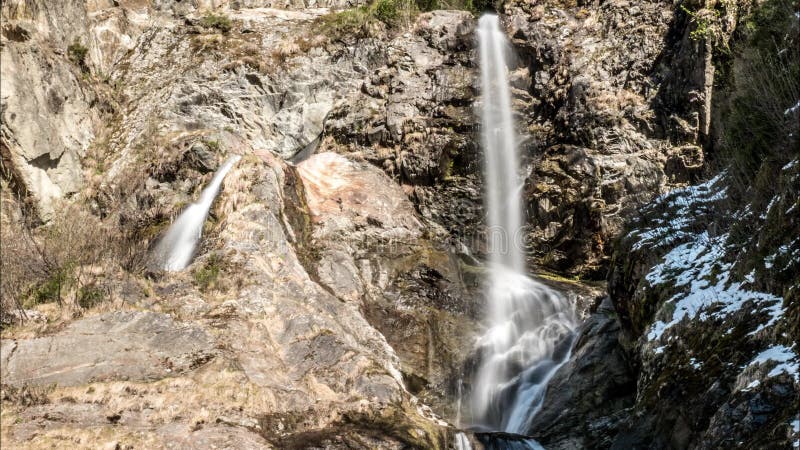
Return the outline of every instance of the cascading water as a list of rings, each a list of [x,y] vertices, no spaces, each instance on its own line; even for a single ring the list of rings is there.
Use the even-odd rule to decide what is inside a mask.
[[[460,378],[457,383],[457,394],[456,417],[455,424],[457,428],[461,428],[461,415],[462,393],[463,382]],[[466,435],[461,432],[455,433],[455,450],[472,450],[472,447]]]
[[[235,155],[227,159],[225,163],[218,169],[211,181],[202,192],[199,201],[187,207],[170,227],[167,232],[158,244],[154,252],[156,260],[163,270],[174,271],[181,271],[190,263],[202,234],[203,226],[213,202],[217,195],[224,177],[241,156]]]
[[[478,343],[481,362],[475,375],[471,394],[472,420],[477,428],[527,435],[530,422],[541,406],[548,380],[568,358],[576,323],[572,306],[560,293],[525,275],[525,255],[523,245],[523,217],[520,194],[522,181],[520,177],[506,60],[511,51],[496,15],[483,15],[479,21],[478,32],[482,97],[482,142],[485,159],[486,193],[489,233],[488,245],[490,258],[487,294],[489,305],[489,327]],[[537,448],[535,441],[517,442],[503,444],[506,448]]]

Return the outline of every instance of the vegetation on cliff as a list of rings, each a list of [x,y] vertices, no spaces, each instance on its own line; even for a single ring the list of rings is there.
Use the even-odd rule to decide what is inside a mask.
[[[157,7],[124,2],[56,2],[28,0],[3,3],[0,153],[2,157],[1,290],[2,442],[30,446],[119,444],[150,448],[179,438],[200,447],[346,445],[443,448],[451,443],[459,393],[482,310],[482,185],[475,130],[474,14],[498,7],[519,57],[507,75],[524,137],[519,146],[530,174],[521,189],[528,215],[529,265],[542,264],[558,279],[602,279],[610,265],[609,299],[591,290],[580,297],[598,299],[579,339],[535,425],[545,439],[571,447],[769,447],[788,443],[797,406],[800,327],[800,86],[798,12],[792,1],[624,2],[437,0],[324,1],[325,10],[264,0],[273,8],[240,7],[232,0],[213,12],[195,8],[196,2],[162,0]],[[167,274],[145,267],[147,250],[176,215],[195,198],[225,155],[246,154],[226,180],[195,262],[185,272]],[[580,291],[576,283],[558,282],[559,289]]]
[[[705,183],[673,191],[655,200],[630,222],[616,249],[608,289],[624,324],[637,343],[632,347],[638,376],[636,412],[622,428],[626,445],[666,445],[712,447],[745,444],[752,447],[790,445],[800,389],[800,336],[797,325],[800,321],[800,151],[798,147],[800,87],[800,21],[791,1],[770,0],[743,15],[720,64],[713,110],[713,140],[707,145],[710,158],[706,171],[717,175]]]

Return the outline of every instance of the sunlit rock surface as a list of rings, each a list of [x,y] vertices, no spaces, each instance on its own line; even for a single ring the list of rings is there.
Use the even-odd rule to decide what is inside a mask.
[[[14,447],[157,448],[161,446],[255,448],[345,448],[443,448],[452,444],[459,386],[468,386],[475,340],[482,332],[483,186],[476,140],[475,17],[464,10],[424,12],[400,31],[377,24],[366,32],[332,36],[322,26],[333,10],[363,3],[342,1],[73,1],[13,0],[2,3],[0,90],[3,228],[51,220],[71,206],[120,236],[133,237],[130,253],[146,254],[181,211],[196,200],[221,163],[233,153],[243,156],[214,203],[193,263],[183,273],[165,274],[121,261],[72,268],[103,289],[98,304],[77,304],[77,289],[65,290],[62,303],[27,304],[2,318],[2,443]],[[776,188],[766,199],[732,211],[750,238],[743,257],[720,250],[727,228],[705,230],[695,195],[687,211],[668,204],[666,218],[651,211],[636,229],[643,234],[664,226],[686,241],[671,243],[622,230],[631,212],[666,190],[697,183],[711,165],[704,149],[715,148],[714,99],[725,101],[714,82],[726,66],[725,44],[749,6],[743,2],[683,6],[716,19],[714,33],[696,39],[698,22],[676,5],[661,2],[539,3],[510,1],[499,11],[518,57],[509,74],[528,175],[524,193],[530,240],[528,262],[563,275],[604,279],[610,265],[612,302],[587,302],[603,296],[567,279],[549,284],[581,293],[580,310],[595,314],[580,329],[572,359],[552,380],[553,389],[530,431],[549,447],[693,447],[785,444],[798,430],[785,411],[796,411],[797,293],[795,275],[797,166],[771,155],[760,179]],[[775,109],[787,126],[797,123],[793,97]],[[230,19],[230,31],[204,25],[209,9]],[[691,295],[719,288],[723,303]],[[13,266],[3,241],[3,276]],[[677,258],[692,250],[699,261]],[[623,233],[620,249],[611,242]]]
[[[314,236],[332,238],[345,232],[354,232],[359,227],[373,227],[381,230],[381,237],[401,239],[414,239],[420,237],[422,226],[411,203],[401,188],[377,168],[365,163],[355,163],[336,153],[317,153],[298,165],[298,171],[306,189],[308,205],[314,222],[319,227]]]
[[[4,4],[3,17],[19,28],[3,28],[3,154],[46,220],[50,202],[77,191],[93,211],[125,230],[140,232],[153,243],[173,216],[194,200],[227,154],[245,155],[224,181],[196,260],[182,273],[135,279],[135,295],[121,293],[111,312],[77,309],[75,321],[61,314],[54,325],[31,320],[2,338],[4,397],[2,441],[40,448],[65,438],[90,447],[114,443],[150,447],[173,441],[192,446],[220,445],[233,447],[335,445],[359,441],[374,447],[445,447],[451,431],[416,394],[447,416],[451,407],[447,394],[460,369],[475,327],[473,295],[461,277],[462,265],[446,243],[426,240],[427,223],[418,215],[405,190],[377,166],[336,154],[313,155],[295,167],[283,160],[316,148],[334,102],[359,90],[364,78],[386,62],[380,38],[365,38],[357,46],[317,41],[300,51],[296,43],[308,38],[314,20],[328,11],[299,6],[295,11],[267,9],[271,4],[240,5],[227,11],[234,28],[226,34],[199,24],[203,11],[179,2],[159,6],[123,2],[68,9],[77,18],[68,25],[56,17],[72,6],[31,3]],[[48,74],[36,72],[49,63],[30,58],[36,45],[44,49],[68,103],[56,111],[45,106]],[[77,39],[88,49],[81,64],[70,62],[67,47]],[[212,286],[199,282],[212,266],[221,275]],[[36,173],[40,153],[55,161]],[[440,20],[425,30],[449,26],[449,20]],[[394,45],[402,49],[406,38],[399,37]],[[414,48],[426,45],[413,36]],[[42,134],[30,126],[41,122]]]

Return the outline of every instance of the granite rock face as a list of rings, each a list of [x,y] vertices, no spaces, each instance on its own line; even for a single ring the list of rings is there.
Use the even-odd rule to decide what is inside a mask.
[[[97,308],[70,306],[73,315],[49,315],[45,321],[28,321],[3,333],[3,441],[39,448],[66,438],[87,446],[158,446],[173,440],[189,446],[213,445],[286,448],[368,446],[372,448],[445,448],[452,440],[452,427],[433,412],[449,419],[453,409],[450,394],[477,328],[477,279],[462,275],[476,261],[466,260],[444,240],[440,227],[419,214],[408,192],[381,168],[350,152],[329,153],[322,148],[338,107],[360,92],[374,72],[386,71],[388,83],[406,83],[387,67],[396,63],[387,54],[428,56],[406,62],[411,72],[446,70],[443,54],[469,37],[472,18],[464,13],[432,13],[407,35],[389,35],[387,30],[347,43],[313,35],[328,10],[265,10],[266,4],[231,5],[225,12],[233,26],[226,32],[202,25],[204,11],[182,2],[157,4],[118,2],[75,9],[76,19],[58,45],[70,46],[76,35],[87,49],[84,59],[71,62],[67,53],[54,53],[52,65],[73,77],[76,88],[95,96],[78,109],[87,116],[89,136],[69,180],[83,179],[74,196],[111,227],[153,243],[179,210],[195,199],[221,161],[231,153],[244,156],[226,178],[195,261],[184,273],[166,274],[152,268],[132,275],[135,295],[119,294],[118,303]],[[13,181],[23,184],[31,162],[16,157],[37,146],[24,140],[26,130],[10,122],[3,135],[3,156],[12,155]],[[24,11],[57,15],[60,7],[20,3],[3,11],[16,27]],[[393,99],[391,129],[408,131],[416,113],[399,110],[411,97]],[[47,50],[52,44],[39,29],[27,34],[12,29],[4,44],[22,53],[21,33]],[[39,204],[39,218],[48,219],[47,207],[68,194],[26,190]],[[16,78],[41,88],[43,75],[15,62],[2,69],[19,71]],[[4,115],[37,108],[27,97],[4,98]],[[57,116],[43,115],[42,128],[60,122]],[[471,86],[460,98],[467,108]],[[82,122],[75,120],[68,132],[74,133]],[[471,78],[455,69],[461,83]]]
[[[77,192],[82,188],[84,183],[80,160],[94,137],[93,122],[97,117],[90,107],[96,98],[95,92],[82,86],[80,68],[68,63],[65,53],[72,37],[86,29],[87,13],[84,6],[63,2],[59,5],[49,5],[44,2],[22,3],[3,3],[2,12],[4,23],[2,34],[3,43],[1,80],[2,142],[0,147],[4,165],[16,176],[18,192],[30,192],[43,217],[49,217],[53,211],[52,201]]]
[[[203,365],[216,355],[212,337],[200,328],[178,324],[168,315],[145,312],[116,312],[92,317],[72,323],[62,332],[53,336],[2,342],[3,383],[13,386],[38,386],[56,383],[62,386],[72,386],[113,379],[143,381],[177,375]]]
[[[481,253],[483,244],[479,236],[483,222],[481,198],[480,159],[477,145],[476,118],[473,102],[477,94],[474,63],[475,58],[474,41],[475,20],[469,13],[458,11],[434,11],[420,16],[411,34],[391,43],[385,50],[385,66],[368,75],[359,90],[337,103],[326,120],[324,137],[320,149],[362,158],[381,168],[396,181],[404,185],[417,210],[437,234],[448,237],[454,245],[465,247],[474,253]]]
[[[51,199],[77,192],[85,179],[86,153],[90,150],[94,175],[109,171],[104,184],[112,186],[138,151],[132,147],[171,146],[191,132],[196,139],[217,140],[220,133],[235,133],[259,151],[267,150],[297,162],[315,151],[332,151],[367,160],[404,185],[418,212],[442,235],[478,255],[483,254],[480,157],[477,150],[475,101],[479,101],[474,72],[474,19],[466,12],[438,11],[422,14],[405,34],[393,37],[380,29],[368,36],[327,41],[317,24],[326,11],[306,5],[284,5],[285,10],[264,9],[268,2],[236,2],[219,4],[233,23],[229,33],[202,26],[205,5],[182,2],[149,5],[100,3],[68,9],[75,18],[68,27],[52,16],[57,9],[19,3],[5,8],[9,23],[7,90],[48,89],[32,69],[47,66],[61,72],[56,88],[68,102],[54,113],[37,118],[44,133],[18,127],[24,111],[42,111],[48,92],[30,96],[9,96],[6,111],[14,111],[20,120],[6,120],[5,154],[23,189],[29,189],[49,215]],[[700,117],[709,100],[702,90],[711,75],[703,44],[689,39],[686,15],[661,2],[646,3],[629,12],[625,3],[567,7],[557,3],[536,5],[512,2],[504,6],[505,22],[518,58],[511,76],[528,174],[525,191],[530,228],[528,240],[531,260],[559,272],[597,276],[607,264],[609,244],[635,206],[677,184],[693,180],[703,161],[702,146],[708,132]],[[82,61],[68,65],[70,42],[81,42],[87,53]],[[55,48],[50,64],[25,48]],[[684,62],[699,66],[682,74],[668,69]],[[36,23],[51,23],[49,34],[34,32]],[[31,141],[50,134],[45,147]],[[155,135],[171,142],[152,142]]]
[[[425,395],[445,413],[444,388],[465,350],[455,336],[469,336],[475,326],[466,314],[447,311],[437,300],[452,282],[441,277],[427,288],[435,294],[426,305],[416,305],[413,291],[401,291],[398,297],[385,297],[384,288],[397,282],[396,255],[372,246],[381,238],[419,241],[408,248],[433,246],[420,238],[420,223],[401,187],[385,182],[386,175],[373,165],[353,163],[336,154],[316,154],[297,169],[271,154],[250,152],[227,177],[213,213],[218,220],[203,251],[185,273],[158,275],[145,298],[127,298],[128,306],[155,312],[122,311],[108,313],[82,312],[85,317],[43,336],[2,339],[5,413],[20,418],[23,425],[4,427],[4,440],[34,447],[68,436],[87,445],[103,444],[89,430],[109,427],[108,437],[128,445],[153,445],[179,436],[193,445],[209,442],[279,448],[313,445],[342,445],[365,440],[382,449],[403,446],[443,448],[451,437],[449,427],[405,387],[413,376],[415,393]],[[409,326],[428,326],[430,316],[451,317],[447,338],[427,335],[421,346],[381,332],[381,325],[401,314],[394,309],[374,313],[378,302],[401,310]],[[322,199],[312,176],[321,168],[337,171],[341,176]],[[340,216],[323,205],[336,197],[365,215]],[[440,267],[441,262],[415,258],[403,267]],[[211,270],[218,270],[213,286],[202,282]],[[26,399],[36,389],[44,389],[32,406]],[[321,158],[321,165],[308,167]]]
[[[696,178],[703,163],[703,146],[709,134],[705,113],[711,102],[710,85],[714,70],[704,41],[691,38],[692,27],[686,14],[674,5],[657,1],[633,4],[625,1],[573,4],[558,1],[540,3],[510,2],[504,5],[507,29],[519,59],[519,67],[513,74],[514,94],[530,173],[524,189],[530,226],[529,237],[531,256],[553,270],[602,279],[615,240],[627,218],[647,201],[671,188]]]
[[[3,3],[0,148],[5,186],[34,207],[2,215],[22,223],[24,213],[46,222],[61,212],[61,202],[78,207],[146,250],[181,210],[195,199],[226,156],[243,156],[226,178],[192,265],[182,273],[165,273],[151,266],[122,271],[109,298],[95,306],[40,304],[24,306],[2,334],[2,442],[43,449],[61,445],[157,448],[167,442],[186,447],[279,448],[447,448],[452,445],[460,379],[469,377],[472,346],[482,327],[484,255],[481,161],[475,109],[482,102],[476,84],[473,15],[462,11],[424,12],[400,29],[379,21],[341,34],[334,10],[364,4],[357,0],[88,1],[13,0]],[[598,302],[582,327],[570,360],[554,377],[542,409],[529,432],[549,448],[695,448],[787,444],[797,387],[797,312],[795,243],[775,236],[797,236],[797,165],[773,157],[764,173],[779,174],[780,197],[746,207],[715,182],[694,187],[714,145],[715,57],[739,22],[738,2],[675,5],[659,2],[507,2],[501,6],[502,19],[517,56],[509,71],[524,167],[530,267],[600,280],[610,267],[609,299]],[[716,213],[755,236],[742,257],[720,250],[737,227],[702,229]],[[703,303],[703,313],[683,318],[681,300],[710,285],[730,301]],[[553,284],[584,299],[599,297],[565,282]],[[229,19],[231,26],[209,23],[210,11]],[[108,267],[71,267],[97,277]],[[700,20],[710,19],[711,31],[698,33]],[[668,256],[695,249],[683,259]]]

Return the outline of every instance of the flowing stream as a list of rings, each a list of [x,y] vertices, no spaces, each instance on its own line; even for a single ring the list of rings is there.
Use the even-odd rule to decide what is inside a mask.
[[[488,431],[526,435],[532,419],[541,407],[549,380],[561,365],[568,359],[576,325],[573,307],[564,295],[526,275],[523,226],[524,222],[520,187],[522,183],[517,152],[517,136],[515,132],[507,72],[507,62],[511,49],[497,16],[485,15],[480,18],[477,32],[480,61],[482,100],[481,114],[486,186],[485,205],[488,212],[489,277],[487,281],[488,329],[478,342],[479,366],[473,380],[470,402],[473,427]],[[541,448],[534,440],[515,441],[490,446],[494,448]]]
[[[156,247],[154,252],[157,263],[165,270],[172,271],[182,271],[191,261],[197,245],[201,238],[204,224],[212,204],[218,193],[223,179],[235,163],[241,158],[237,154],[228,158],[224,164],[219,168],[210,182],[202,192],[199,200],[185,209],[171,226]]]

